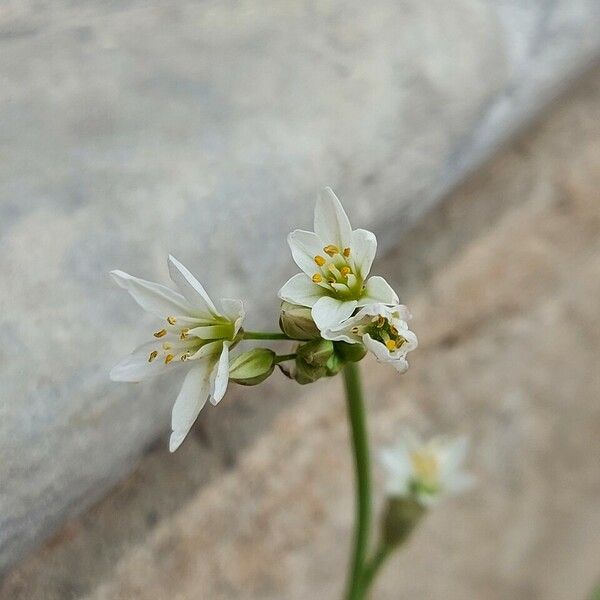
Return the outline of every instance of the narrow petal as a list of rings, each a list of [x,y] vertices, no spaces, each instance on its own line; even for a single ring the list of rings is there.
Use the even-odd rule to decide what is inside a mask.
[[[110,374],[110,380],[120,382],[139,382],[150,377],[163,373],[168,369],[171,370],[177,367],[177,365],[172,364],[166,365],[160,356],[151,362],[149,361],[150,353],[154,351],[161,353],[161,345],[155,340],[140,346],[111,369]]]
[[[314,260],[316,256],[321,256],[325,258],[323,249],[326,244],[314,233],[301,230],[295,230],[288,235],[288,243],[290,247],[294,261],[303,272],[310,276],[320,271]]]
[[[172,414],[172,432],[169,447],[170,451],[174,452],[184,440],[208,398],[210,391],[209,381],[212,362],[208,360],[204,360],[189,371],[184,380],[182,387],[173,407]]]
[[[189,314],[191,307],[185,298],[180,294],[162,285],[134,277],[120,270],[113,270],[110,273],[114,281],[121,287],[127,290],[136,302],[145,310],[161,318],[170,315],[185,315]]]
[[[324,296],[317,301],[312,308],[311,314],[319,330],[338,326],[351,316],[357,305],[357,301],[344,301],[334,298],[328,296]]]
[[[364,295],[359,301],[359,305],[362,306],[375,302],[391,305],[398,304],[399,300],[395,292],[387,282],[381,276],[373,276],[366,281],[366,289]]]
[[[313,283],[311,279],[303,273],[299,273],[288,280],[280,290],[278,294],[279,298],[288,302],[302,306],[311,307],[328,292],[325,289]]]
[[[316,204],[314,218],[314,230],[318,237],[326,244],[333,244],[342,249],[346,247],[351,247],[352,241],[352,231],[350,223],[346,214],[339,200],[330,188],[326,187],[320,194]]]
[[[213,369],[211,376],[212,383],[211,384],[212,391],[210,400],[213,405],[217,405],[223,397],[227,389],[229,377],[229,344],[225,343],[218,362]]]
[[[357,272],[359,273],[363,280],[368,276],[377,250],[377,241],[375,236],[372,232],[362,229],[358,229],[352,232],[352,257],[354,261]]]
[[[212,301],[203,287],[187,268],[185,267],[171,255],[169,255],[168,264],[170,276],[173,281],[179,288],[181,292],[189,302],[195,310],[195,314],[199,316],[216,315],[220,315]]]
[[[221,301],[221,305],[223,309],[224,316],[234,323],[234,336],[237,334],[243,323],[245,316],[245,311],[242,300],[223,298]]]

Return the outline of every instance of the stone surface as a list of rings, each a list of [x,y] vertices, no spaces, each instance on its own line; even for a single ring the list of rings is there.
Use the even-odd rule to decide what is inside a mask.
[[[109,284],[106,272],[116,266],[150,279],[165,280],[165,255],[172,251],[198,273],[213,294],[247,297],[253,325],[274,321],[276,288],[293,270],[284,239],[289,228],[308,225],[316,188],[328,183],[337,188],[355,221],[379,232],[386,247],[487,152],[540,107],[570,75],[584,67],[598,49],[600,24],[597,0],[564,0],[530,3],[460,0],[290,3],[218,2],[37,2],[6,1],[0,9],[0,281],[0,325],[11,342],[0,351],[0,480],[6,482],[0,491],[0,567],[8,564],[73,512],[80,511],[130,469],[142,451],[165,429],[175,388],[172,381],[134,387],[108,383],[107,369],[155,326]],[[273,395],[263,403],[230,405],[220,411],[215,462],[226,461],[267,422],[281,401]]]
[[[600,71],[596,70],[546,121],[498,157],[433,212],[376,268],[398,282],[415,316],[413,323],[422,343],[412,358],[410,371],[401,378],[383,365],[370,364],[367,380],[370,432],[376,448],[392,441],[400,428],[407,424],[432,432],[461,432],[471,436],[470,466],[479,480],[474,490],[437,508],[416,533],[409,547],[386,566],[373,597],[383,600],[405,597],[457,600],[468,598],[536,600],[579,600],[586,598],[599,574],[600,530],[598,457],[600,453],[600,378],[596,366],[600,332]],[[149,453],[132,476],[84,516],[72,521],[46,546],[6,577],[0,593],[1,600],[49,600],[86,597],[92,600],[209,598],[213,600],[339,598],[348,550],[352,513],[352,477],[340,380],[308,387],[295,405],[287,408],[224,476],[208,479],[231,463],[219,464],[221,411],[173,456],[161,444]],[[289,383],[273,377],[266,386],[234,395],[240,415],[269,399],[289,393]]]

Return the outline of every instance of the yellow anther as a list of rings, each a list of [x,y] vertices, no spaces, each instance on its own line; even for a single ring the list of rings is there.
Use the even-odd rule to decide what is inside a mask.
[[[354,326],[353,328],[352,326],[351,332],[356,335],[357,334],[359,333],[359,328],[358,326]]]
[[[314,262],[320,267],[324,265],[326,263],[326,259],[323,257],[319,255],[318,255],[314,257]]]
[[[156,351],[152,351],[149,356],[148,361],[149,362],[153,362],[151,361],[155,360],[158,355],[158,352]]]
[[[347,258],[349,257],[351,252],[351,248],[349,247],[345,247],[343,251],[343,256]]]
[[[168,342],[164,342],[162,345],[162,346],[164,350],[168,350],[172,348],[172,344]]]
[[[161,329],[163,330],[158,331],[153,334],[155,338],[160,338],[166,335],[167,333],[166,329]]]
[[[176,322],[176,317],[172,316],[168,316],[166,320],[170,325],[174,325]]]
[[[328,283],[335,283],[336,281],[336,280],[333,276],[329,276],[327,279]]]
[[[189,330],[189,328],[183,328],[181,331],[180,335],[180,339],[183,340],[187,338]]]
[[[340,272],[343,277],[347,277],[351,272],[351,269],[347,266],[345,266],[340,269]]]
[[[376,325],[378,328],[382,328],[385,324],[386,320],[383,316],[380,315],[377,319]]]
[[[394,325],[390,325],[390,330],[392,334],[397,336],[398,334],[398,330]]]
[[[332,244],[326,245],[323,249],[325,253],[332,257],[337,254],[339,253],[339,251],[338,247]]]
[[[319,273],[315,273],[312,277],[312,281],[315,283],[319,283],[322,282],[323,278],[321,274]]]
[[[396,344],[393,340],[389,340],[384,343],[389,351],[392,352],[395,350],[396,350]]]
[[[168,354],[167,356],[166,354],[165,361],[164,359],[165,364],[169,364],[174,358],[174,355],[170,354]]]

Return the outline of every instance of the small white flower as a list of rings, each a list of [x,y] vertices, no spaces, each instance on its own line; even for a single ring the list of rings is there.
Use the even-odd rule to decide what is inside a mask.
[[[394,447],[382,451],[380,457],[387,474],[386,490],[388,495],[394,497],[414,497],[422,504],[428,506],[438,501],[442,496],[460,493],[472,485],[473,477],[462,469],[468,445],[466,437],[450,438],[435,438],[424,443],[415,433],[405,431],[401,443]]]
[[[392,364],[401,374],[408,370],[407,353],[417,347],[418,343],[416,335],[408,329],[407,321],[412,317],[405,305],[388,306],[381,304],[372,304],[359,310],[356,315],[351,317],[336,327],[325,328],[322,332],[322,338],[334,341],[344,341],[348,343],[363,343],[367,349],[373,353],[378,361]]]
[[[320,330],[337,325],[350,317],[356,308],[377,302],[385,304],[398,304],[398,296],[382,277],[376,276],[367,279],[377,249],[377,242],[374,234],[363,229],[352,230],[349,220],[340,202],[330,188],[325,188],[320,195],[315,208],[314,221],[314,232],[296,230],[289,234],[288,241],[294,260],[303,272],[296,275],[286,282],[279,292],[279,298],[292,303],[312,308],[312,317]]]
[[[119,286],[127,290],[140,306],[165,321],[164,326],[153,334],[153,340],[139,347],[110,371],[112,381],[137,382],[148,377],[164,373],[178,365],[187,367],[188,371],[172,411],[172,432],[169,446],[171,452],[175,451],[183,441],[209,397],[214,406],[224,397],[228,382],[229,360],[229,347],[240,329],[244,318],[243,304],[240,300],[223,299],[221,313],[215,306],[202,286],[192,274],[173,257],[169,256],[168,266],[171,278],[179,289],[180,293],[162,285],[139,279],[117,270],[110,273]]]

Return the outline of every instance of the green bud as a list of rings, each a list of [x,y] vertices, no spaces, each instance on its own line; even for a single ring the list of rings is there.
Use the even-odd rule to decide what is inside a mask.
[[[364,345],[360,343],[354,343],[352,344],[341,341],[335,343],[335,351],[341,357],[343,361],[350,362],[357,362],[363,359],[367,351]]]
[[[300,358],[309,365],[316,367],[324,367],[333,354],[334,350],[333,342],[319,338],[301,345],[297,348],[297,353]]]
[[[404,542],[419,522],[426,512],[426,507],[414,498],[410,497],[390,497],[387,502],[382,519],[382,533],[385,543],[392,547],[398,546]]]
[[[296,368],[294,374],[296,381],[302,385],[312,383],[327,375],[327,370],[325,366],[314,366],[309,364],[299,356],[296,360]]]
[[[259,384],[270,376],[274,370],[276,354],[272,350],[265,348],[254,348],[239,355],[231,361],[229,371],[229,379],[239,384],[249,386]]]
[[[311,309],[283,301],[281,306],[281,310],[279,322],[281,330],[291,338],[303,340],[310,340],[320,337],[320,332],[313,320],[311,314]]]
[[[334,352],[329,359],[326,364],[327,376],[333,376],[337,374],[341,369],[344,365],[344,361],[338,354]]]

